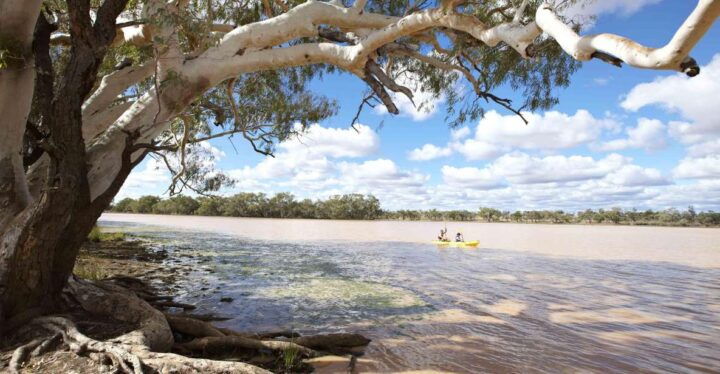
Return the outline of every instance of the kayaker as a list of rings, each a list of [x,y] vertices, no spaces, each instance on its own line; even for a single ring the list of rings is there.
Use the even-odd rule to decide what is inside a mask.
[[[462,234],[458,232],[456,235],[455,240],[457,242],[464,242],[464,239]]]
[[[447,230],[445,229],[441,229],[440,234],[438,237],[438,240],[441,241],[449,241],[449,239],[447,237]]]

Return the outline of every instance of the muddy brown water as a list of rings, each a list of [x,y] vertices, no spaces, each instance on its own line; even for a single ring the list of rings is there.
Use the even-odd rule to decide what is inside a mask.
[[[572,226],[460,223],[447,223],[448,232],[462,231],[466,239],[479,239],[479,249],[439,249],[429,243],[444,224],[425,222],[380,222],[246,219],[238,218],[103,214],[100,224],[107,229],[123,230],[152,240],[170,253],[168,261],[188,261],[187,282],[180,285],[181,300],[198,304],[203,310],[233,317],[222,325],[242,330],[289,328],[304,333],[342,331],[361,332],[374,340],[357,366],[365,372],[393,372],[417,370],[466,373],[491,372],[720,372],[720,229],[607,226]],[[221,296],[234,298],[231,303],[218,303]],[[332,372],[340,366],[331,366],[321,370]]]

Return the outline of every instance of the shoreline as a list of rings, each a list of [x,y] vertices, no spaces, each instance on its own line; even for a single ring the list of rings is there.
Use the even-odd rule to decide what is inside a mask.
[[[74,273],[84,279],[97,280],[116,277],[128,277],[137,278],[147,282],[153,286],[161,293],[166,294],[177,288],[178,278],[183,276],[182,269],[190,265],[184,265],[171,261],[165,261],[169,257],[166,250],[153,248],[152,243],[137,237],[127,235],[118,239],[94,241],[86,241],[81,247],[75,267]]]
[[[479,249],[506,250],[544,256],[556,256],[586,260],[619,261],[668,262],[702,268],[720,268],[720,231],[702,228],[682,227],[625,226],[565,225],[540,224],[524,225],[505,223],[488,224],[476,222],[447,223],[447,230],[461,232],[467,240],[480,240]],[[412,243],[430,249],[439,229],[446,225],[432,222],[404,221],[368,221],[277,219],[134,214],[122,213],[104,213],[98,223],[111,230],[114,226],[118,229],[152,227],[157,230],[196,232],[200,235],[221,235],[255,241],[312,243],[317,242],[387,242]]]
[[[265,220],[280,221],[297,221],[320,222],[411,222],[447,224],[483,224],[506,225],[519,225],[565,227],[631,227],[669,228],[706,229],[720,229],[720,225],[676,225],[646,224],[642,223],[638,224],[612,223],[580,223],[576,222],[568,223],[538,222],[494,221],[474,220],[465,221],[455,220],[449,220],[443,221],[437,220],[424,220],[420,219],[416,220],[398,219],[336,219],[314,218],[289,218],[241,216],[201,215],[144,213],[105,211],[103,215],[111,214],[116,215],[126,215],[130,216],[135,215],[169,217],[185,217],[231,219]]]

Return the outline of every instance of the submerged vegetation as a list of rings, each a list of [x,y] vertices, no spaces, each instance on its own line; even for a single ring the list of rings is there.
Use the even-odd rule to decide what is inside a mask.
[[[229,197],[200,197],[196,198],[180,195],[165,199],[155,196],[144,196],[137,199],[125,198],[110,207],[112,212],[242,217],[273,218],[338,219],[374,220],[379,219],[417,221],[463,221],[568,224],[596,224],[715,227],[720,225],[720,212],[698,212],[691,206],[683,211],[672,208],[659,211],[615,208],[569,212],[558,210],[503,211],[487,207],[482,207],[475,211],[465,210],[402,210],[390,211],[381,209],[380,202],[375,196],[357,194],[337,195],[324,200],[297,199],[291,193],[279,193],[271,197],[263,193],[240,193]]]

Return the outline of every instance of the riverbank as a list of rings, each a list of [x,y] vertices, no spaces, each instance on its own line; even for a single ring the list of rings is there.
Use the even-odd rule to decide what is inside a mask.
[[[81,248],[73,273],[82,279],[95,280],[126,278],[137,278],[150,285],[159,293],[167,295],[178,292],[181,288],[180,282],[187,279],[187,275],[193,266],[188,255],[184,254],[176,254],[170,259],[167,250],[152,242],[135,236],[131,236],[116,232],[101,233],[98,240],[88,240]]]
[[[472,219],[445,219],[439,218],[435,219],[426,217],[414,218],[405,218],[393,216],[383,216],[373,219],[343,219],[321,218],[291,217],[236,216],[211,215],[193,214],[165,213],[121,211],[111,211],[104,212],[104,214],[126,214],[156,216],[201,217],[256,219],[283,220],[331,221],[346,221],[351,222],[355,221],[366,222],[418,222],[442,224],[461,224],[466,223],[499,224],[544,225],[568,226],[611,227],[656,227],[679,228],[708,228],[706,229],[720,228],[720,223],[711,223],[707,224],[680,222],[645,222],[641,221],[633,222],[622,222],[614,223],[611,221],[581,221],[523,220],[501,219],[496,220]],[[720,213],[711,213],[716,214],[720,217]]]
[[[331,363],[343,371],[351,370],[369,340],[357,334],[332,334],[304,336],[292,331],[242,332],[214,326],[209,322],[227,319],[213,314],[195,313],[197,306],[174,301],[175,294],[193,266],[191,262],[169,257],[168,252],[151,241],[115,233],[94,235],[94,239],[83,244],[74,272],[76,279],[71,279],[66,295],[68,300],[64,313],[55,317],[40,317],[20,328],[0,342],[0,371],[35,373],[80,372],[145,372],[149,369],[161,372],[229,372],[261,373],[267,371],[279,373],[303,373]],[[173,353],[136,353],[150,348],[157,349],[158,330],[168,330],[161,352],[169,350]],[[137,335],[148,335],[139,340]],[[221,302],[233,301],[222,298]]]

